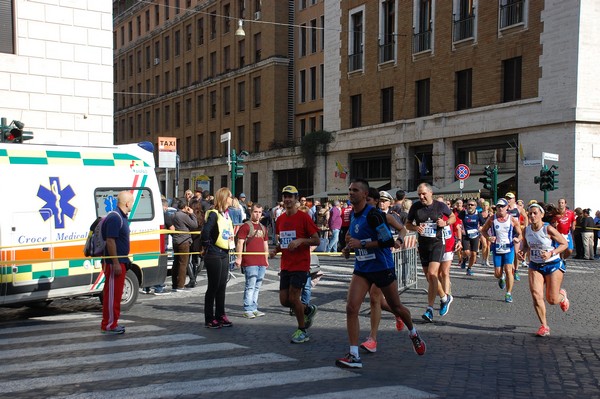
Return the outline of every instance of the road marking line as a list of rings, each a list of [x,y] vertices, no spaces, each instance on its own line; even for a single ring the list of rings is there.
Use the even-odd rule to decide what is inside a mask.
[[[0,382],[0,390],[3,394],[17,392],[28,391],[72,384],[78,384],[107,381],[126,380],[134,378],[155,375],[163,375],[167,373],[177,373],[187,371],[196,371],[205,369],[230,368],[232,364],[237,367],[295,361],[296,360],[289,357],[273,353],[258,354],[205,360],[183,362],[152,364],[146,364],[129,367],[115,368],[90,372],[55,375],[46,377],[28,378],[11,381],[7,380]],[[164,392],[159,391],[157,397],[164,397]],[[225,378],[230,382],[233,380],[230,375]],[[244,390],[249,386],[246,382]],[[132,397],[129,393],[126,397]],[[161,337],[164,341],[165,337]]]
[[[357,378],[357,374],[335,367],[322,367],[318,368],[252,374],[248,374],[206,379],[205,380],[185,381],[162,384],[140,386],[134,389],[132,387],[110,391],[82,393],[64,397],[70,399],[94,399],[124,397],[131,399],[142,399],[161,398],[165,396],[173,397],[181,395],[197,395],[207,393],[245,391],[250,388],[254,390],[258,388],[274,387],[289,384],[294,384],[346,378]]]

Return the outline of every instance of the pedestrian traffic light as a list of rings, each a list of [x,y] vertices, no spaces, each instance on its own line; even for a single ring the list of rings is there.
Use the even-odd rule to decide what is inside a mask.
[[[484,169],[484,177],[480,178],[479,182],[483,183],[483,188],[491,191],[493,186],[493,170],[490,166],[486,166]]]
[[[557,177],[558,177],[559,173],[557,172],[558,166],[554,165],[549,169],[550,176],[549,180],[550,188],[551,191],[559,189],[558,185],[559,181]]]
[[[231,186],[232,184],[231,190],[234,195],[236,194],[235,189],[235,185],[237,178],[244,176],[244,166],[242,163],[244,162],[244,158],[250,154],[247,151],[243,150],[238,154],[236,154],[236,150],[232,148],[231,157]]]
[[[25,126],[22,122],[13,120],[10,125],[7,125],[7,118],[1,118],[0,123],[0,141],[8,143],[21,143],[24,141],[29,140],[33,138],[33,133],[29,131],[23,131],[24,126]]]

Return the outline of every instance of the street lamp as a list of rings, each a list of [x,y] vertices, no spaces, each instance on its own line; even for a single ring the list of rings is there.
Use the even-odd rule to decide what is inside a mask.
[[[235,36],[242,37],[246,36],[245,35],[245,32],[243,28],[243,21],[241,18],[238,22],[238,27],[236,31],[235,32]]]

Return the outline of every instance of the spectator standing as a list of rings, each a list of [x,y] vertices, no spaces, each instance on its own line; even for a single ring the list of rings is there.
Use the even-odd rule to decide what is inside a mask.
[[[568,245],[567,249],[561,253],[561,257],[565,259],[569,258],[573,251],[574,247],[573,232],[575,228],[576,220],[575,212],[567,208],[567,203],[565,198],[560,198],[558,201],[558,206],[552,219],[552,223],[559,233],[563,235],[567,241]]]
[[[583,215],[582,222],[582,231],[581,233],[583,245],[583,259],[588,260],[594,260],[594,250],[593,246],[594,242],[594,221],[590,214],[591,214],[591,209],[587,208],[582,210]]]
[[[192,238],[189,232],[198,228],[198,222],[193,210],[184,199],[178,202],[178,210],[173,217],[173,224],[175,232],[173,235],[174,260],[172,270],[172,291],[176,292],[185,290],[185,284],[190,254],[190,250],[192,242]]]
[[[329,212],[329,220],[328,222],[330,235],[328,244],[326,252],[338,252],[339,233],[342,225],[341,208],[339,199],[333,202],[333,206]]]
[[[252,208],[250,220],[245,222],[241,225],[237,234],[236,261],[236,266],[241,268],[245,278],[245,286],[243,298],[244,317],[252,319],[266,315],[258,309],[258,298],[260,290],[268,265],[268,238],[267,229],[260,222],[263,209],[261,205],[255,203]]]
[[[339,247],[343,249],[346,245],[346,235],[348,231],[350,224],[352,212],[352,208],[349,202],[343,202],[342,209],[342,224],[340,230],[339,239],[339,243],[340,243]]]
[[[242,221],[247,221],[245,220],[249,219],[248,214],[249,213],[248,208],[249,210],[248,205],[246,201],[246,197],[245,193],[242,192],[239,196],[239,203],[238,205],[241,210],[242,214]]]
[[[125,333],[125,327],[118,324],[120,313],[120,308],[126,272],[130,262],[128,255],[130,251],[130,232],[127,217],[133,206],[133,194],[128,191],[121,191],[117,196],[117,210],[108,214],[102,225],[102,234],[106,241],[102,266],[105,277],[103,292],[101,331],[106,334],[121,334]]]
[[[598,259],[600,257],[597,253],[598,242],[600,239],[600,210],[597,210],[595,214],[594,222],[595,226],[594,226],[596,230],[595,229],[594,250],[594,259]]]
[[[291,343],[303,343],[310,340],[307,330],[311,326],[318,307],[314,305],[304,305],[301,300],[301,292],[306,283],[310,268],[310,247],[320,244],[317,227],[307,214],[298,210],[297,205],[298,191],[295,186],[287,185],[282,190],[282,197],[286,211],[277,219],[276,230],[278,244],[275,249],[270,251],[270,256],[274,257],[278,252],[282,252],[281,263],[279,296],[281,305],[287,308],[293,308],[298,323],[298,327],[291,337]]]
[[[209,191],[208,190],[204,190],[202,194],[202,201],[201,199],[202,208],[203,212],[205,212],[212,208],[212,203],[210,202],[210,198],[211,196]]]
[[[240,203],[237,198],[233,198],[231,206],[229,206],[228,210],[229,216],[234,226],[234,231],[243,223],[244,219],[244,213],[240,204]]]
[[[202,231],[201,240],[203,248],[204,263],[208,281],[205,297],[204,311],[205,317],[205,327],[213,329],[224,327],[231,327],[232,325],[225,312],[225,302],[227,279],[229,271],[229,252],[234,249],[234,228],[227,209],[232,205],[233,197],[228,188],[222,187],[215,193],[215,207],[204,215],[206,220]]]
[[[195,214],[197,222],[197,228],[189,230],[194,234],[191,234],[192,240],[190,248],[190,261],[188,264],[188,271],[189,281],[184,288],[194,288],[197,283],[197,278],[202,268],[202,260],[200,255],[201,247],[201,232],[204,222],[204,214],[200,200],[193,198],[190,202],[190,206]]]
[[[576,255],[574,258],[577,259],[583,259],[584,255],[582,232],[583,228],[582,224],[583,222],[583,215],[582,208],[578,207],[574,209],[575,217],[575,226],[573,230],[573,237]]]

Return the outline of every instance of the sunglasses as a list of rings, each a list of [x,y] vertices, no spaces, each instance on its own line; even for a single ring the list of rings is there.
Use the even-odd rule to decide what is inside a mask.
[[[476,204],[468,204],[468,206],[476,206]]]

